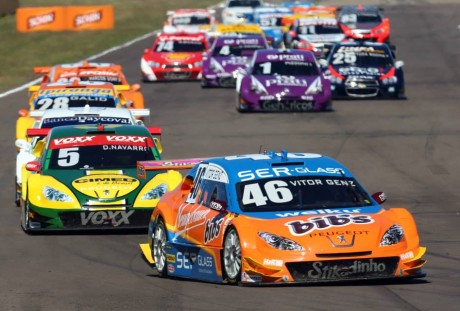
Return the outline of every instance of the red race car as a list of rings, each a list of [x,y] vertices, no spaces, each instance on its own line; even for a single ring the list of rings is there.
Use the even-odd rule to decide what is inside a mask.
[[[170,33],[161,32],[157,37],[152,47],[145,50],[141,60],[141,70],[143,81],[180,80],[197,80],[201,79],[201,75],[203,54],[209,47],[206,34],[201,32],[195,33],[180,32]]]
[[[338,11],[337,18],[341,26],[343,31],[348,38],[361,41],[366,40],[366,41],[383,42],[389,43],[390,35],[390,22],[388,18],[384,18],[382,14],[382,9],[376,6],[367,6],[360,5],[356,6],[343,6]]]

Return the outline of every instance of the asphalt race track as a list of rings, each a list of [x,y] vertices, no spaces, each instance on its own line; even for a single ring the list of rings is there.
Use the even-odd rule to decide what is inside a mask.
[[[146,240],[146,234],[52,235],[29,236],[22,231],[19,224],[20,209],[14,205],[15,124],[18,108],[26,108],[27,92],[23,91],[0,99],[2,111],[0,160],[2,164],[0,198],[3,203],[0,221],[0,310],[371,310],[457,310],[460,303],[460,73],[460,4],[444,4],[432,5],[422,1],[416,5],[385,6],[385,14],[390,17],[392,25],[392,41],[398,48],[397,57],[405,61],[405,71],[407,100],[389,101],[376,100],[334,101],[334,112],[304,114],[282,113],[258,114],[238,114],[235,109],[235,90],[201,89],[198,82],[142,84],[142,89],[148,106],[152,112],[151,123],[163,127],[164,158],[177,158],[248,153],[257,153],[262,149],[323,153],[339,160],[352,170],[370,192],[385,191],[389,198],[385,206],[406,206],[413,214],[417,222],[422,245],[427,247],[426,278],[404,283],[385,283],[381,282],[279,287],[241,287],[172,279],[160,279],[141,259],[138,243]],[[143,49],[151,45],[152,37],[98,60],[122,64],[130,82],[140,81],[139,62]]]

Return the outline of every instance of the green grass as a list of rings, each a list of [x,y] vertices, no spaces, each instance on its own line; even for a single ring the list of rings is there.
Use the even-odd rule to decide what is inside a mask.
[[[33,71],[33,66],[43,66],[78,61],[152,31],[161,28],[166,16],[166,11],[178,8],[205,8],[218,2],[214,0],[182,0],[178,1],[170,0],[67,0],[66,5],[86,5],[113,4],[115,12],[115,28],[110,30],[71,32],[45,32],[21,33],[16,30],[16,19],[14,15],[0,17],[0,92],[10,89],[37,78]],[[20,7],[46,6],[60,5],[63,0],[20,0]]]

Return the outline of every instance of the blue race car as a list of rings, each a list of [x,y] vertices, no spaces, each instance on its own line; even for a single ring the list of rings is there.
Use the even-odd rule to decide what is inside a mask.
[[[288,8],[280,6],[274,6],[272,7],[259,7],[254,10],[254,23],[258,24],[262,29],[271,45],[276,48],[283,47],[283,40],[282,21],[283,17],[288,16],[294,13]]]
[[[255,51],[259,49],[268,49],[268,44],[264,36],[260,35],[242,35],[230,36],[222,35],[215,40],[210,50],[203,59],[202,76],[201,85],[203,88],[208,87],[235,87],[236,81],[236,71],[240,68],[245,68]]]

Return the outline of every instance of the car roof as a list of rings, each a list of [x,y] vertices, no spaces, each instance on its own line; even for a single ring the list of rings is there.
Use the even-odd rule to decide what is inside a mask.
[[[60,126],[52,128],[49,134],[50,139],[69,137],[81,136],[94,135],[126,135],[147,136],[151,136],[147,128],[143,126],[133,125],[122,125],[118,124],[114,125],[102,125],[104,126],[93,124],[85,124],[83,125],[72,125]]]
[[[191,40],[195,39],[197,40],[206,41],[206,34],[202,32],[192,32],[180,31],[178,32],[171,32],[173,33],[166,32],[162,32],[158,34],[157,40],[163,40],[167,39],[178,40]]]
[[[276,177],[277,173],[274,172],[279,172],[279,176],[294,176],[323,175],[327,176],[334,175],[342,175],[341,170],[346,177],[352,176],[345,166],[333,159],[324,155],[312,153],[287,153],[284,149],[281,153],[269,152],[262,154],[258,154],[240,155],[211,158],[205,162],[212,163],[225,169],[230,180],[235,182],[244,181],[249,172],[260,172],[250,180],[255,180],[267,178]],[[289,172],[284,174],[280,172]]]
[[[86,114],[87,115],[97,115],[103,117],[108,117],[133,118],[133,117],[129,109],[120,108],[104,107],[94,107],[89,106],[85,107],[79,107],[61,108],[44,110],[39,112],[43,112],[41,119],[51,118],[64,117],[68,117]],[[31,112],[32,114],[35,112]]]
[[[342,14],[357,13],[355,14],[363,13],[367,14],[372,13],[378,14],[381,13],[381,9],[377,6],[371,5],[351,5],[349,6],[342,6],[339,11],[339,15]]]
[[[344,42],[340,42],[335,45],[340,46],[360,46],[379,47],[385,47],[389,49],[389,48],[388,44],[381,42],[362,41],[346,41]]]
[[[264,59],[269,59],[269,57],[271,61],[274,61],[278,59],[282,60],[286,60],[281,56],[284,55],[300,55],[304,56],[302,57],[304,61],[315,61],[315,57],[313,53],[313,52],[305,50],[293,49],[260,49],[255,51],[254,58],[255,60]],[[297,60],[295,59],[290,59],[293,60]]]
[[[219,35],[216,39],[216,45],[217,43],[221,44],[223,41],[230,42],[232,41],[230,40],[235,40],[235,44],[236,46],[238,40],[241,40],[241,42],[249,42],[254,41],[255,38],[258,42],[263,43],[266,41],[265,37],[261,34],[249,34],[247,35]]]
[[[90,87],[107,88],[114,89],[114,87],[112,83],[99,81],[80,81],[76,80],[70,83],[54,82],[42,84],[40,85],[40,89],[57,88],[69,88]]]

